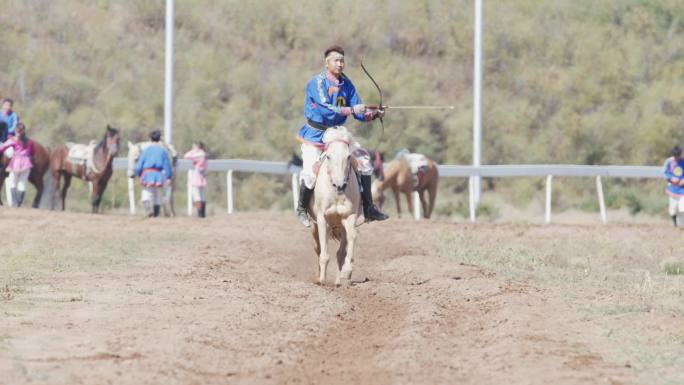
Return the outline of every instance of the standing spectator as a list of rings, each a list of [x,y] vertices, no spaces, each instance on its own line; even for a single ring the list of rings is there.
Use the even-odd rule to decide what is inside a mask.
[[[13,107],[14,101],[9,98],[4,98],[2,106],[2,111],[0,111],[0,120],[7,124],[7,132],[9,136],[15,136],[16,126],[20,121],[19,117],[15,111],[13,111]]]
[[[158,217],[160,212],[161,204],[160,188],[166,183],[170,183],[172,175],[171,163],[164,147],[160,144],[161,134],[160,130],[155,130],[150,134],[150,138],[153,143],[144,150],[137,162],[135,170],[135,174],[139,176],[143,189],[141,199],[147,215],[151,217]]]
[[[20,207],[23,202],[26,190],[26,186],[31,169],[33,166],[33,160],[34,150],[33,141],[26,136],[26,129],[24,123],[18,123],[16,127],[16,136],[12,136],[0,146],[0,153],[4,152],[7,148],[13,148],[14,153],[8,164],[7,169],[9,176],[8,184],[10,188],[13,207]]]
[[[667,181],[666,193],[669,195],[669,199],[668,212],[675,227],[679,226],[679,214],[684,212],[684,159],[682,156],[682,148],[677,145],[672,149],[671,154],[672,156],[665,161],[664,166],[664,176]]]
[[[193,161],[193,166],[192,175],[190,181],[192,189],[192,198],[198,213],[198,217],[202,218],[206,217],[206,205],[205,190],[207,182],[206,178],[207,164],[207,156],[204,144],[200,141],[193,143],[193,148],[184,155],[184,158]]]

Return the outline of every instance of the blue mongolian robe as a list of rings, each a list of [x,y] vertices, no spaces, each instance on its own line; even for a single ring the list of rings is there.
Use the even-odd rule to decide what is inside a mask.
[[[19,122],[20,121],[18,116],[15,111],[11,111],[9,115],[5,115],[5,111],[0,111],[0,120],[6,123],[7,125],[7,134],[10,135],[14,136],[15,132],[16,126]]]
[[[322,139],[325,128],[344,124],[348,116],[342,115],[342,107],[351,107],[362,103],[361,99],[350,79],[343,74],[337,83],[337,79],[332,79],[328,76],[327,71],[323,71],[311,79],[308,83],[306,89],[306,97],[304,111],[307,122],[299,131],[298,135],[301,141],[316,143],[322,143]],[[353,114],[354,118],[360,121],[365,121],[366,119],[363,114],[359,115]]]
[[[172,178],[172,171],[170,161],[166,150],[157,144],[153,144],[145,149],[139,158],[136,164],[135,174],[140,177],[141,184],[146,187],[159,187],[163,185],[166,180]]]
[[[674,157],[670,157],[665,161],[664,166],[664,177],[668,182],[666,189],[666,193],[671,196],[677,198],[684,197],[684,186],[680,186],[675,183],[684,178],[684,157],[677,162]]]

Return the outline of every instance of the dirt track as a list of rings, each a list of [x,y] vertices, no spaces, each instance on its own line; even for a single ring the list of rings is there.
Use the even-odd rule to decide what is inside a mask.
[[[124,217],[0,209],[0,232],[11,235],[14,223],[27,231],[24,240],[3,249],[0,349],[0,383],[99,384],[205,383],[214,384],[446,384],[626,384],[677,383],[677,370],[684,348],[682,313],[659,302],[647,309],[614,313],[578,310],[578,304],[587,302],[597,310],[619,293],[592,281],[556,284],[502,265],[502,272],[481,263],[460,260],[448,251],[461,243],[465,251],[483,250],[495,259],[497,250],[524,245],[529,234],[529,247],[553,260],[554,249],[597,237],[625,237],[653,243],[651,259],[663,250],[681,246],[680,236],[665,226],[628,226],[598,227],[478,225],[394,220],[361,227],[352,287],[315,286],[317,267],[309,232],[298,226],[293,217],[282,214],[241,214],[201,220],[184,218],[152,220]],[[594,256],[593,269],[630,262],[612,251]],[[457,234],[453,244],[435,245],[446,234]],[[639,347],[647,343],[644,353],[661,358],[641,361]],[[558,266],[575,274],[576,264],[571,260]],[[332,283],[335,266],[333,258],[327,277]],[[672,299],[681,308],[681,289]],[[667,283],[681,288],[681,278]],[[655,285],[663,278],[653,272]]]

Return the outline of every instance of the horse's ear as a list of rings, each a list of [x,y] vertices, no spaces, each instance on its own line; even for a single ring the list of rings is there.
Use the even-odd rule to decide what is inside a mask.
[[[111,130],[111,127],[108,123],[106,127],[108,129],[106,130]]]

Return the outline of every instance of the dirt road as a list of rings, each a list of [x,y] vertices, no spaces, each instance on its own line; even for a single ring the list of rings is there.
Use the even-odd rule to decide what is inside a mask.
[[[665,275],[660,263],[681,251],[681,234],[665,226],[572,226],[472,225],[460,223],[395,220],[361,227],[353,276],[355,283],[351,287],[316,286],[317,263],[310,234],[286,214],[270,213],[213,217],[206,220],[183,218],[149,220],[140,218],[1,209],[0,231],[8,237],[19,229],[26,234],[6,242],[0,253],[2,287],[0,291],[0,384],[401,384],[677,384],[684,351],[681,275]],[[335,261],[331,261],[327,280],[334,280]]]

